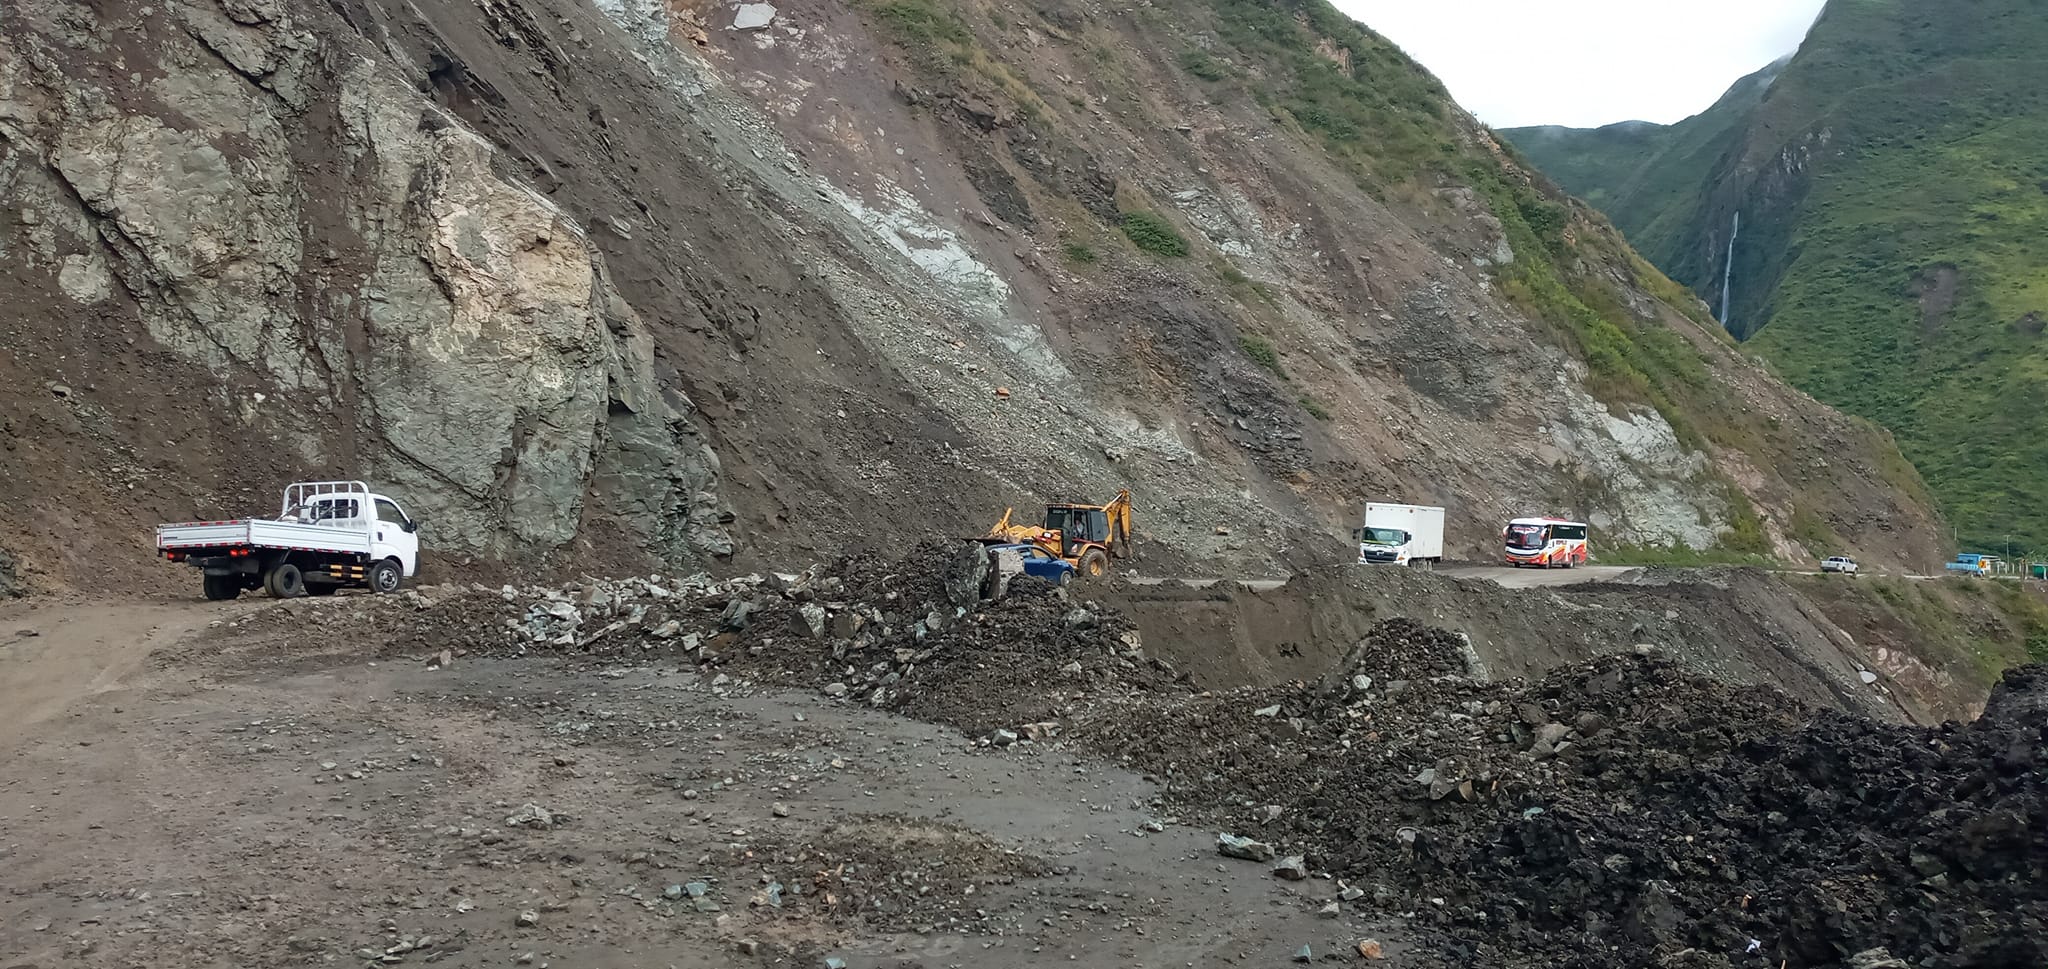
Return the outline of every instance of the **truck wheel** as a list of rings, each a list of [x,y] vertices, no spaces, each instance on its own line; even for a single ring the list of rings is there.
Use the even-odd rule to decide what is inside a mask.
[[[240,577],[233,575],[222,576],[202,575],[205,599],[213,601],[223,601],[236,599],[240,595],[242,588]]]
[[[1091,577],[1100,577],[1106,574],[1108,564],[1106,555],[1099,549],[1090,549],[1082,555],[1079,561],[1079,571],[1083,574]]]
[[[398,591],[402,581],[402,570],[396,560],[386,559],[374,563],[369,570],[367,577],[369,587],[373,593],[386,594]]]
[[[276,598],[285,599],[301,597],[305,594],[305,585],[302,573],[298,567],[288,562],[283,562],[272,568],[265,577],[265,586],[270,595]]]

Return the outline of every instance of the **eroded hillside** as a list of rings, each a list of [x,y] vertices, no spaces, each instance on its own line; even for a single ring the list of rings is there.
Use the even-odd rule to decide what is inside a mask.
[[[1854,546],[1873,561],[1928,562],[1939,534],[1915,479],[1882,433],[1813,403],[1727,347],[1700,307],[1630,253],[1605,224],[1527,175],[1416,66],[1321,3],[1179,0],[1133,9],[1066,0],[1019,6],[940,0],[782,3],[763,28],[735,29],[737,4],[642,0],[505,0],[425,5],[367,0],[177,0],[144,6],[28,0],[0,11],[0,292],[16,310],[0,328],[7,445],[0,453],[0,521],[35,582],[81,584],[130,558],[148,521],[259,510],[283,479],[344,474],[386,482],[428,520],[428,542],[477,562],[627,568],[653,558],[695,564],[897,544],[916,534],[977,532],[1002,505],[1136,492],[1150,569],[1280,567],[1341,557],[1348,519],[1368,496],[1450,505],[1454,546],[1477,553],[1513,513],[1586,515],[1609,544],[1684,545],[1792,555]]]

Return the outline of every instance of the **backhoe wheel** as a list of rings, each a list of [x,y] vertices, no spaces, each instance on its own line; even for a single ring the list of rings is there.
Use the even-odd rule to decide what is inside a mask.
[[[234,575],[219,576],[211,575],[202,575],[205,599],[213,601],[223,601],[236,599],[242,591],[241,577]]]
[[[300,568],[288,562],[283,562],[272,568],[265,577],[265,587],[272,597],[283,599],[297,598],[305,595],[305,584]]]
[[[1106,574],[1108,567],[1108,560],[1106,554],[1100,549],[1088,549],[1079,560],[1079,572],[1091,578],[1100,577]]]
[[[396,561],[388,559],[375,562],[369,570],[367,576],[368,585],[373,593],[386,594],[398,591],[402,581],[402,569]]]

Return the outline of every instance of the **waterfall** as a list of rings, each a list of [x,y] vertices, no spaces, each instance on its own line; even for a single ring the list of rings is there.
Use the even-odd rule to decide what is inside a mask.
[[[1734,332],[1729,316],[1731,300],[1733,264],[1736,243],[1740,229],[1740,211],[1734,213],[1724,272],[1724,279],[1720,318],[1725,329]]]

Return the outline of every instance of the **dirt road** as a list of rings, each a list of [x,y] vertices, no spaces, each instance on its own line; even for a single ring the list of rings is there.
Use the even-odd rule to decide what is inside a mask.
[[[25,739],[31,727],[57,716],[86,697],[126,689],[155,650],[190,635],[232,609],[209,608],[190,601],[105,601],[52,599],[15,601],[0,607],[0,705],[0,745]]]
[[[1473,566],[1441,569],[1441,573],[1459,578],[1490,581],[1507,588],[1529,588],[1572,585],[1593,582],[1614,580],[1632,571],[1636,567],[1622,566],[1585,566],[1569,569],[1520,569],[1508,566]]]
[[[274,604],[53,603],[19,608],[0,617],[0,703],[12,752],[0,765],[0,865],[20,891],[0,893],[0,946],[11,966],[356,965],[374,961],[470,966],[822,965],[826,955],[863,967],[1283,964],[1303,945],[1338,953],[1371,935],[1400,948],[1389,927],[1315,916],[1334,885],[1275,881],[1260,864],[1217,858],[1214,831],[1184,827],[1150,807],[1156,789],[1143,777],[1026,744],[1006,751],[976,746],[957,733],[808,695],[781,694],[656,663],[602,667],[550,659],[482,660],[393,655],[333,625],[337,601],[300,601],[290,633],[247,633],[233,621]]]
[[[1441,574],[1459,578],[1489,581],[1507,588],[1528,588],[1569,585],[1600,581],[1609,581],[1634,570],[1632,566],[1590,566],[1562,570],[1520,569],[1503,566],[1444,567],[1436,570]],[[1286,585],[1287,578],[1267,579],[1176,578],[1137,577],[1129,580],[1131,584],[1141,586],[1157,586],[1175,582],[1193,588],[1211,588],[1220,583],[1231,582],[1254,591],[1271,591]]]

